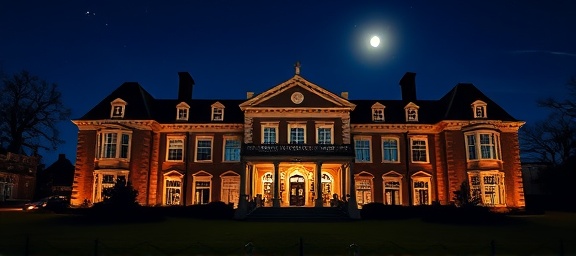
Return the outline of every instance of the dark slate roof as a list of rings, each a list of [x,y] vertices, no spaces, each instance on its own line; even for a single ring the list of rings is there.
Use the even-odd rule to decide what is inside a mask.
[[[43,175],[46,175],[51,178],[52,182],[53,182],[53,186],[72,186],[73,181],[74,177],[75,167],[71,162],[71,161],[61,154],[56,162],[55,162],[45,169]]]
[[[153,119],[152,112],[152,105],[154,101],[154,98],[136,82],[125,82],[109,95],[105,98],[86,114],[79,119],[82,120],[91,120],[110,119],[111,103],[115,99],[120,98],[127,102],[124,119],[133,120],[148,120]]]
[[[460,83],[438,101],[438,108],[444,110],[441,120],[472,120],[471,104],[477,100],[481,100],[487,104],[487,119],[492,120],[513,121],[517,121],[501,107],[484,94],[472,84],[468,83]]]
[[[110,119],[111,102],[119,97],[127,102],[124,120],[155,120],[161,123],[244,123],[244,116],[239,106],[246,99],[192,99],[184,101],[190,106],[190,117],[188,121],[176,121],[176,106],[182,101],[175,99],[155,99],[136,82],[128,82],[123,84],[78,120],[95,120]],[[484,101],[488,105],[487,110],[488,120],[518,121],[485,95],[472,84],[460,83],[439,100],[417,100],[413,103],[419,106],[418,121],[408,123],[416,123],[433,124],[443,120],[474,120],[471,105],[476,100]],[[351,114],[351,123],[359,124],[364,123],[377,123],[372,121],[372,113],[371,108],[374,103],[378,102],[385,106],[385,123],[406,123],[404,108],[408,102],[401,100],[348,100],[357,106]],[[224,121],[211,121],[211,105],[218,102],[225,106]]]

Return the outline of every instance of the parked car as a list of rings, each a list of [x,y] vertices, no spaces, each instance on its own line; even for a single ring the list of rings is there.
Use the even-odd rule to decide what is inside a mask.
[[[23,206],[23,211],[27,211],[40,210],[44,209],[47,210],[59,210],[64,209],[69,207],[69,199],[65,196],[51,196],[39,200],[37,201],[28,203]]]

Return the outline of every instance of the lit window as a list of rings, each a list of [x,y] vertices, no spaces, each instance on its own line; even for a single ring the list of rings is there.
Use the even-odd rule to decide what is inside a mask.
[[[418,111],[419,107],[415,104],[411,102],[407,104],[405,108],[406,117],[406,121],[409,122],[417,122],[419,118],[418,117]]]
[[[164,197],[163,199],[164,205],[182,205],[182,181],[183,175],[177,171],[170,171],[164,175]]]
[[[421,172],[412,175],[413,201],[413,205],[427,205],[431,204],[431,200],[430,187],[431,177],[428,173]]]
[[[184,102],[182,102],[176,106],[177,108],[177,120],[182,121],[187,121],[189,117],[189,110],[190,106],[186,103]]]
[[[212,121],[223,121],[224,119],[224,105],[219,102],[217,102],[211,105],[212,109]]]
[[[381,122],[385,121],[384,114],[384,112],[385,106],[378,102],[373,105],[372,106],[372,121],[377,122]]]
[[[396,138],[382,138],[382,146],[383,158],[383,162],[398,162],[399,160],[398,139]]]
[[[305,144],[306,142],[305,129],[305,124],[290,124],[288,125],[289,129],[289,144]]]
[[[332,138],[333,136],[333,124],[325,124],[317,123],[316,126],[316,143],[319,144],[333,144]]]
[[[127,104],[127,102],[119,98],[118,98],[111,102],[111,112],[110,117],[113,118],[123,118],[125,113],[125,108]]]
[[[227,172],[220,176],[222,181],[221,188],[221,196],[220,201],[229,204],[233,204],[237,208],[239,200],[240,184],[240,177],[237,173],[231,172]]]
[[[224,137],[224,161],[227,162],[236,162],[240,161],[240,157],[241,143],[239,138],[237,137]]]
[[[278,124],[276,123],[273,123],[269,124],[262,124],[262,143],[265,144],[274,144],[278,143]]]
[[[196,157],[195,161],[198,162],[211,162],[212,160],[212,144],[213,138],[211,137],[199,137],[197,138],[196,149]]]
[[[92,203],[101,202],[109,196],[109,190],[118,182],[126,182],[128,177],[129,171],[119,170],[94,170],[94,178],[92,199]]]
[[[97,147],[96,158],[100,159],[107,158],[117,158],[128,159],[130,151],[130,141],[131,133],[127,131],[121,131],[117,130],[115,131],[102,131],[98,133],[98,138]]]
[[[492,131],[480,130],[465,133],[466,138],[467,156],[467,160],[501,160],[500,147],[500,142],[499,133]]]
[[[428,163],[427,139],[425,138],[412,137],[411,139],[410,137],[411,143],[411,152],[412,162],[415,163]]]
[[[506,202],[505,200],[505,196],[504,173],[497,171],[473,171],[468,173],[470,185],[470,192],[471,196],[475,197],[480,199],[482,205],[487,206],[505,206]]]
[[[355,138],[355,144],[356,162],[371,162],[371,151],[370,146],[371,142],[370,138],[366,137],[359,137]]]
[[[355,178],[355,186],[356,198],[359,209],[364,205],[373,202],[372,190],[373,188],[373,178],[374,178],[371,174],[364,172],[360,172]]]
[[[485,102],[478,100],[471,104],[472,109],[474,118],[487,118],[487,105]]]
[[[384,194],[384,204],[389,205],[402,205],[402,175],[399,174],[393,171],[390,171],[382,176],[383,180]]]
[[[167,156],[167,161],[183,161],[184,151],[184,137],[180,136],[170,136],[168,137],[167,138],[168,145]]]

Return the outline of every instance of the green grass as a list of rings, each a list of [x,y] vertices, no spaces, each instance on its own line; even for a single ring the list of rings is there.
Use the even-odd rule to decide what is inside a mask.
[[[358,245],[361,255],[410,255],[431,254],[488,255],[494,250],[497,254],[566,255],[576,255],[576,213],[549,213],[537,216],[514,217],[515,222],[505,225],[461,226],[423,222],[418,219],[330,223],[290,222],[254,222],[183,219],[172,218],[159,222],[135,224],[119,224],[113,225],[72,222],[70,216],[62,215],[18,212],[0,212],[0,255],[103,255],[246,255],[246,243],[252,242],[254,255],[298,255],[302,238],[304,255],[349,255],[349,246],[354,243]]]

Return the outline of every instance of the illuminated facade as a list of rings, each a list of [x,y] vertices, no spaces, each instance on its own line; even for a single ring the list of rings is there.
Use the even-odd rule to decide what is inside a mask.
[[[117,179],[130,181],[139,192],[138,201],[144,205],[187,205],[221,201],[235,204],[243,213],[248,199],[262,197],[266,207],[329,207],[329,200],[335,196],[349,200],[351,214],[364,204],[378,202],[394,205],[449,204],[462,182],[468,182],[474,195],[481,197],[483,204],[491,206],[524,207],[524,202],[518,140],[518,130],[524,122],[516,120],[471,84],[458,84],[439,100],[416,100],[415,73],[407,73],[401,80],[402,100],[349,100],[347,92],[337,95],[303,78],[296,64],[296,75],[260,94],[249,92],[244,100],[217,100],[193,99],[192,92],[194,82],[188,73],[180,72],[178,99],[155,99],[136,83],[124,83],[85,115],[73,122],[79,127],[78,147],[72,203],[77,205],[86,199],[92,202],[102,201],[102,190],[111,187]]]

